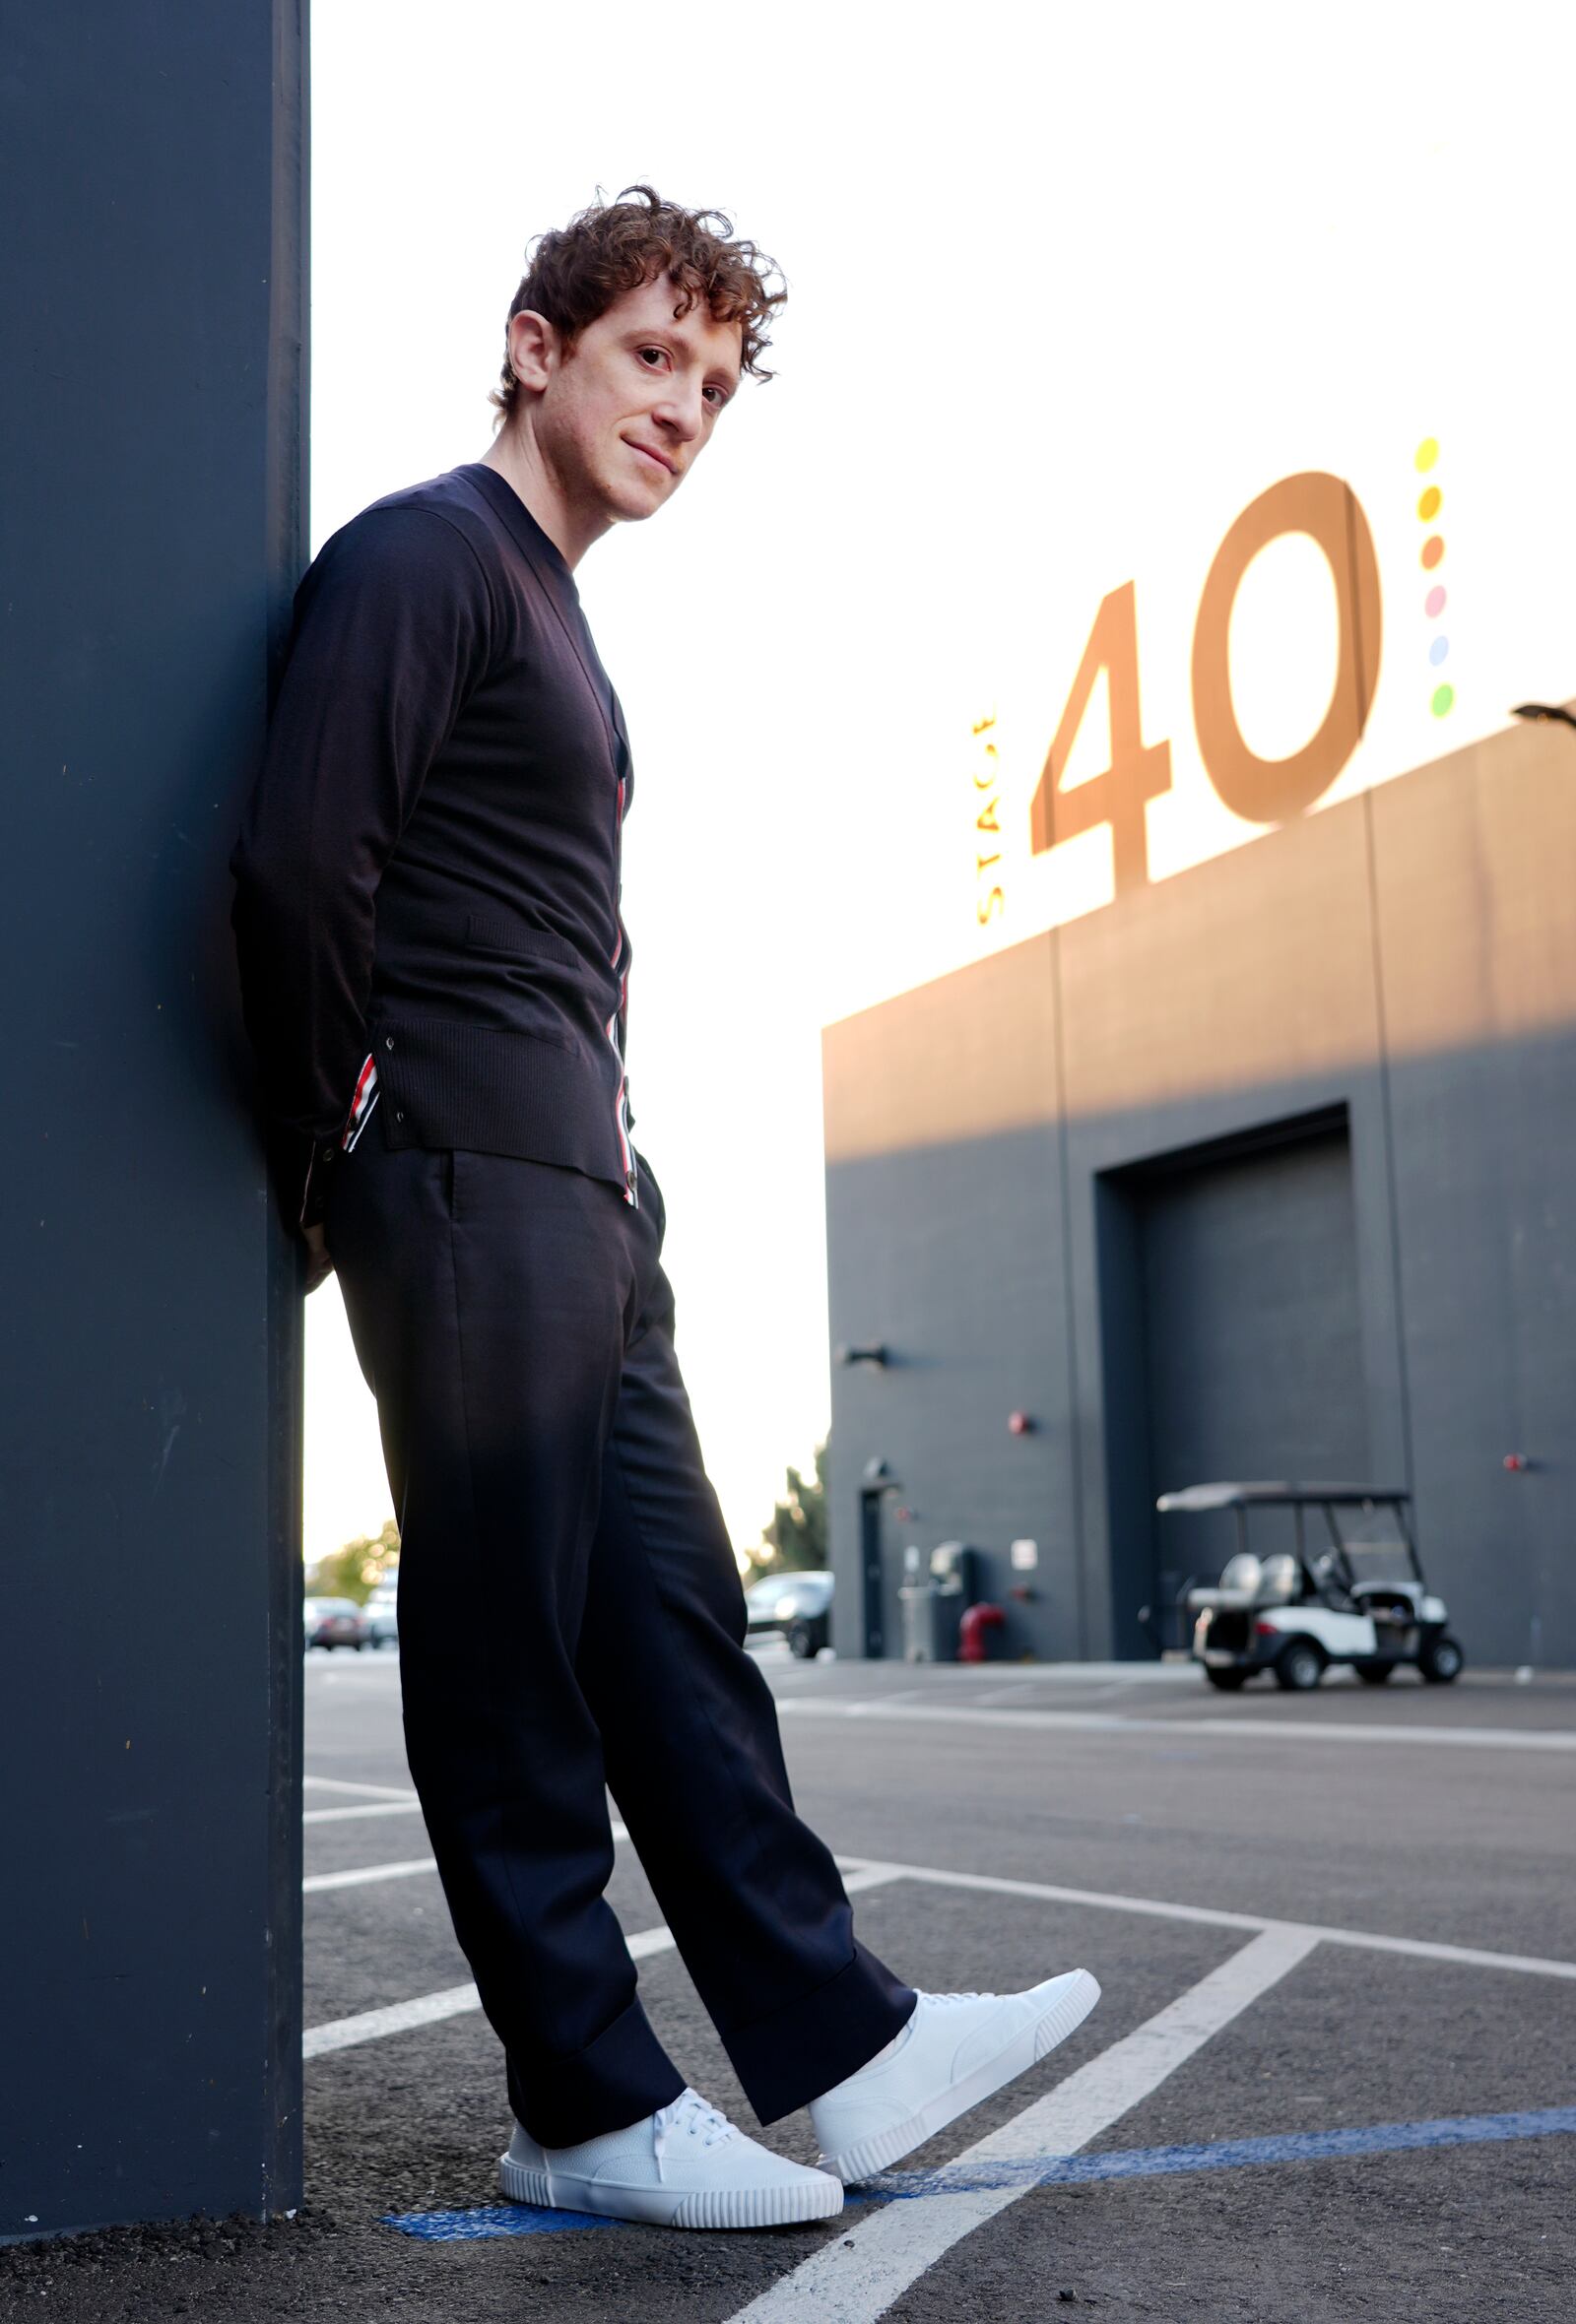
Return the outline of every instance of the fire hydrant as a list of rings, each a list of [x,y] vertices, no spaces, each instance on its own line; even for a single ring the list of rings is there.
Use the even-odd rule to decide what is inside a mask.
[[[979,1602],[966,1609],[960,1619],[958,1660],[965,1663],[980,1663],[988,1659],[984,1634],[991,1629],[1002,1627],[1006,1621],[1002,1607],[988,1602]]]

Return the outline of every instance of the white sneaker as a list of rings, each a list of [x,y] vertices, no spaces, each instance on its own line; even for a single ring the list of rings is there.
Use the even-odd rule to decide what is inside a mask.
[[[895,2038],[854,2074],[811,2103],[810,2114],[820,2145],[819,2167],[849,2184],[883,2169],[1044,2057],[1077,2029],[1097,2002],[1101,1990],[1091,1973],[1081,1969],[1052,1977],[1018,1995],[920,1993],[913,2015]]]
[[[683,2227],[757,2227],[830,2218],[841,2212],[842,2186],[826,2173],[791,2163],[753,2141],[688,2086],[675,2101],[624,2129],[570,2147],[543,2149],[518,2123],[499,2167],[499,2190],[512,2201]]]

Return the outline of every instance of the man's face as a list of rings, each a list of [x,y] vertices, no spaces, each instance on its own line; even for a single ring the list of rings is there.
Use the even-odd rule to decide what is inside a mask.
[[[682,294],[665,273],[622,296],[582,334],[566,359],[556,337],[547,387],[535,405],[532,433],[567,503],[582,516],[608,523],[645,518],[668,501],[708,440],[721,411],[739,386],[743,331],[740,322],[718,323],[702,300],[677,320],[672,313]]]

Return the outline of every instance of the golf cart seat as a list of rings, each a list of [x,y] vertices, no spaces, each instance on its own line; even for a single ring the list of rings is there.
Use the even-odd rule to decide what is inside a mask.
[[[1296,1559],[1284,1552],[1261,1561],[1251,1553],[1238,1553],[1227,1562],[1216,1585],[1190,1588],[1187,1597],[1188,1610],[1195,1615],[1204,1610],[1248,1610],[1258,1606],[1288,1603],[1296,1594],[1298,1578]]]
[[[1290,1553],[1277,1553],[1264,1561],[1261,1588],[1258,1602],[1262,1605],[1285,1604],[1291,1602],[1298,1594],[1300,1578],[1298,1560]]]

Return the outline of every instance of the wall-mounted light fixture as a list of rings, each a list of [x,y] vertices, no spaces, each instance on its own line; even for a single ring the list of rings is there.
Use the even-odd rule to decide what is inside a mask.
[[[1018,1437],[1034,1432],[1035,1423],[1030,1415],[1020,1410],[1014,1410],[1009,1416],[1008,1424],[1010,1432]]]
[[[875,1343],[867,1345],[857,1345],[839,1344],[834,1351],[834,1362],[841,1367],[868,1364],[878,1368],[885,1368],[888,1362],[888,1352],[884,1343]]]

